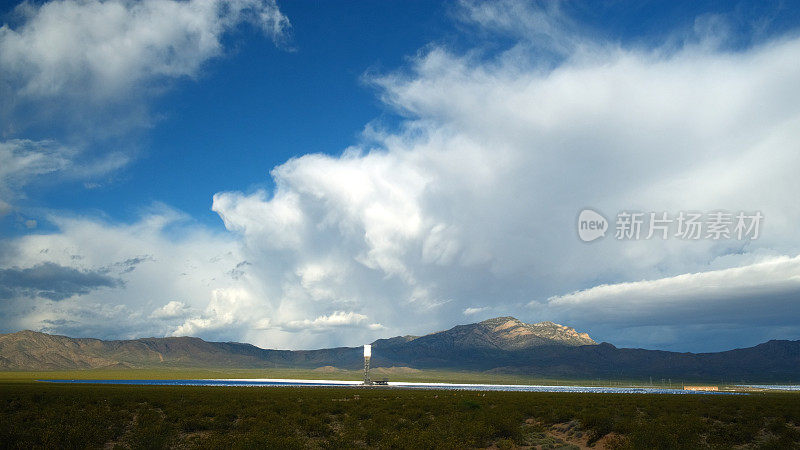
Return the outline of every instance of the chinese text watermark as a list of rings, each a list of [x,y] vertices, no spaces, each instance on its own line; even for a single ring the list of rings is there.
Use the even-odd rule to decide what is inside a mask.
[[[698,240],[702,239],[719,240],[725,239],[742,240],[754,240],[758,239],[764,217],[760,211],[750,213],[745,211],[731,212],[718,210],[709,212],[681,211],[676,214],[665,212],[646,212],[622,211],[617,214],[614,226],[614,237],[618,240],[665,239]],[[584,209],[579,213],[577,226],[579,238],[586,243],[605,236],[610,226],[606,218],[601,214],[591,209]]]

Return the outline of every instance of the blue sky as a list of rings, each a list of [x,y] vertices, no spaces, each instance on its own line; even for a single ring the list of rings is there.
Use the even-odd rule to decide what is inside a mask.
[[[395,334],[422,333],[498,315],[514,315],[526,321],[555,320],[619,345],[684,350],[720,350],[776,338],[798,339],[800,324],[789,318],[797,309],[800,242],[792,224],[800,215],[793,199],[798,187],[785,172],[797,168],[794,94],[800,9],[790,2],[500,2],[279,2],[239,0],[233,3],[159,0],[141,1],[3,3],[0,34],[0,158],[0,276],[3,316],[0,332],[29,328],[72,335],[107,337],[184,334],[280,347],[347,345]],[[767,227],[758,241],[604,240],[587,245],[575,238],[574,218],[587,205],[612,217],[619,211],[764,211]]]
[[[296,155],[314,152],[337,153],[358,140],[363,125],[374,120],[397,121],[375,97],[375,93],[361,78],[367,72],[393,69],[404,64],[407,58],[432,40],[445,38],[453,27],[447,16],[447,5],[433,2],[401,2],[328,4],[327,2],[281,5],[281,11],[292,14],[292,30],[284,45],[278,46],[251,26],[240,26],[225,39],[229,52],[206,62],[197,77],[169,80],[169,89],[148,105],[156,119],[152,127],[130,133],[121,145],[129,146],[138,157],[121,172],[112,174],[106,189],[85,190],[81,182],[43,190],[37,198],[30,200],[32,205],[90,212],[96,210],[122,220],[131,219],[137,208],[155,201],[165,202],[187,212],[208,226],[221,226],[219,219],[210,209],[210,197],[218,191],[270,184],[268,173],[271,168]],[[47,138],[53,130],[45,126],[30,135]],[[92,143],[100,148],[120,143],[113,141]],[[7,5],[5,14],[15,5]]]
[[[510,44],[501,36],[486,40],[460,31],[453,19],[454,2],[388,1],[377,4],[366,2],[291,2],[279,7],[291,21],[293,27],[285,45],[277,46],[251,26],[241,26],[224,38],[228,53],[205,62],[202,71],[192,78],[169,79],[169,88],[148,105],[155,119],[151,127],[133,130],[121,137],[88,144],[101,148],[121,145],[137,156],[128,166],[103,180],[104,189],[85,189],[83,182],[43,186],[40,190],[30,192],[29,206],[63,209],[84,213],[103,214],[118,220],[131,220],[142,206],[161,201],[187,213],[207,226],[222,226],[217,215],[210,211],[210,199],[217,191],[272,187],[268,170],[294,156],[318,152],[336,154],[358,141],[365,124],[375,121],[389,127],[396,125],[399,117],[376,98],[376,90],[363,80],[366,73],[393,71],[406,65],[409,58],[433,42],[464,50],[477,43],[496,51]],[[697,16],[724,14],[731,18],[726,24],[737,29],[731,45],[747,45],[794,27],[798,22],[798,10],[775,2],[686,2],[610,2],[602,8],[578,2],[564,4],[564,9],[591,32],[616,40],[651,45],[677,29],[691,28]],[[29,134],[37,138],[52,138],[52,128],[45,125]],[[750,28],[759,20],[770,20],[762,35],[756,36]],[[6,217],[3,224],[7,232],[16,225],[12,217]],[[13,1],[2,10],[7,16],[16,5]]]

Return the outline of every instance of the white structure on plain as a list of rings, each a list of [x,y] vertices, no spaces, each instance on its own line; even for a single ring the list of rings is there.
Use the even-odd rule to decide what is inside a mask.
[[[371,385],[372,383],[370,379],[369,372],[371,353],[371,345],[367,343],[364,347],[364,385]]]

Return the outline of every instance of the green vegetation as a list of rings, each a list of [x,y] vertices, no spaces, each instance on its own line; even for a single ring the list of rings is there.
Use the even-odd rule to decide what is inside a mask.
[[[800,395],[787,393],[740,396],[590,394],[405,390],[379,388],[278,388],[70,385],[35,383],[18,373],[16,381],[6,372],[0,385],[0,448],[255,448],[340,448],[345,447],[448,448],[537,446],[541,448],[569,448],[568,443],[595,444],[599,439],[608,448],[728,448],[739,445],[748,448],[800,448]]]

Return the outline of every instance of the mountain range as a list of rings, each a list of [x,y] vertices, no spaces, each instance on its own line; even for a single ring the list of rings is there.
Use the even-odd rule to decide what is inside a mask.
[[[422,336],[398,336],[373,342],[372,367],[409,367],[419,369],[443,369],[515,373],[535,376],[573,378],[668,378],[688,380],[707,380],[759,382],[796,382],[800,380],[800,341],[773,340],[753,347],[713,353],[685,353],[616,347],[608,343],[597,343],[587,334],[566,326],[548,322],[528,324],[511,317],[500,317],[476,323],[464,325]],[[248,344],[229,342],[208,342],[196,337],[145,338],[132,340],[105,340],[67,337],[31,331],[0,334],[0,370],[43,370],[167,368],[316,368],[329,366],[358,370],[363,364],[361,347],[345,347],[297,351],[264,349]]]

